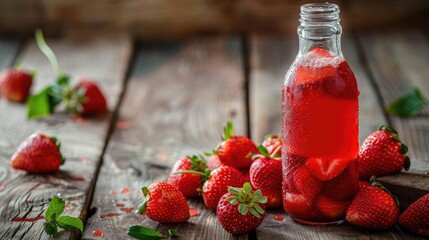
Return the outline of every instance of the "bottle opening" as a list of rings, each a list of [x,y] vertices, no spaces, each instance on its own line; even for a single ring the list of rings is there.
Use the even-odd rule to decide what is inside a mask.
[[[338,5],[330,3],[312,3],[310,4],[306,4],[301,6],[300,19],[301,25],[303,24],[314,23],[312,24],[321,23],[330,23],[339,22],[340,18],[339,19],[339,14],[340,10]]]

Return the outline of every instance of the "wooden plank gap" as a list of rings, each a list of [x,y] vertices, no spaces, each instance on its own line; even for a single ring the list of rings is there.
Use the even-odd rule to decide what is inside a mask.
[[[243,68],[244,84],[245,105],[246,123],[247,126],[246,131],[246,135],[250,138],[252,138],[251,124],[251,120],[250,93],[250,61],[251,49],[249,41],[249,35],[244,33],[241,37],[242,49],[241,47],[242,56],[243,62],[242,60],[243,65],[242,70]]]

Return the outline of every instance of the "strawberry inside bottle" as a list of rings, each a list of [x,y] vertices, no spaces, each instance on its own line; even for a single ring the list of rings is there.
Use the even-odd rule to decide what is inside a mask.
[[[282,93],[282,128],[283,146],[282,150],[283,166],[283,205],[286,212],[297,222],[312,225],[327,225],[338,224],[344,221],[346,211],[358,189],[359,180],[356,159],[359,147],[358,142],[358,99],[359,93],[355,77],[342,54],[340,43],[341,28],[339,24],[339,9],[337,5],[326,3],[301,5],[300,24],[298,31],[300,43],[299,52],[294,62],[286,75]]]

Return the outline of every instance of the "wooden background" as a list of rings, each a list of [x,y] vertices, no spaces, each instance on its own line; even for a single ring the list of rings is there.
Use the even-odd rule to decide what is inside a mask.
[[[49,34],[75,35],[82,36],[115,32],[125,32],[130,33],[140,38],[153,39],[183,37],[191,35],[213,33],[295,33],[299,17],[299,5],[310,2],[327,2],[323,0],[306,1],[278,0],[175,0],[127,0],[123,1],[113,0],[1,0],[0,5],[0,33],[4,33],[16,35],[32,35],[35,28],[41,28]],[[338,3],[341,9],[342,26],[346,31],[401,27],[406,28],[428,26],[429,6],[429,1],[423,0],[334,0],[330,2]]]

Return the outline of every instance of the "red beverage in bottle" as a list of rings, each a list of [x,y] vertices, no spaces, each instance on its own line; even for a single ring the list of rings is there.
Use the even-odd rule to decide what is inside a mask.
[[[282,90],[283,170],[283,205],[285,210],[294,220],[305,224],[318,225],[337,224],[343,221],[347,209],[358,189],[358,171],[356,159],[358,151],[358,90],[355,77],[342,55],[339,43],[340,28],[338,23],[339,31],[330,31],[326,25],[310,24],[314,14],[324,13],[333,15],[338,17],[338,6],[331,4],[309,4],[301,7],[300,45],[300,51],[288,73]]]

